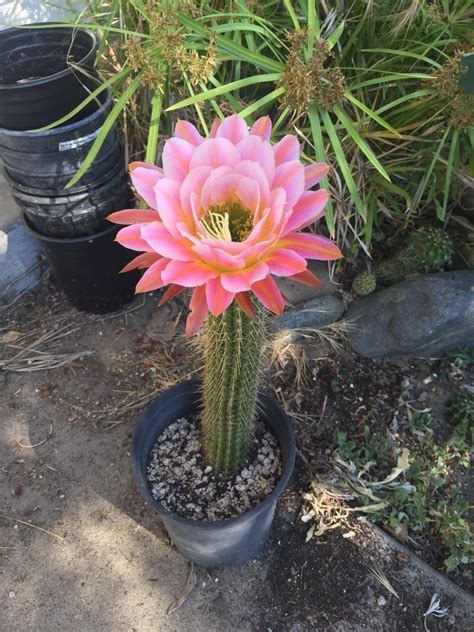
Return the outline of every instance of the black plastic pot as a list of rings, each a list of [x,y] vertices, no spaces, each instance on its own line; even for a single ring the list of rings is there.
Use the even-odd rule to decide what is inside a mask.
[[[87,237],[63,239],[48,237],[34,231],[24,216],[24,222],[27,229],[38,241],[44,252],[58,284],[72,305],[80,310],[93,313],[105,313],[115,311],[132,300],[139,274],[134,272],[120,275],[120,271],[130,260],[130,252],[114,241],[119,226],[111,225],[100,233]]]
[[[147,479],[146,471],[151,451],[158,437],[166,427],[180,418],[195,414],[199,407],[200,395],[200,383],[196,380],[189,380],[171,388],[155,399],[146,411],[135,431],[132,443],[132,457],[133,473],[140,491],[148,502],[160,515],[171,539],[183,556],[199,565],[207,567],[240,564],[256,556],[262,547],[271,526],[278,497],[282,494],[290,478],[294,465],[296,451],[295,438],[289,419],[276,401],[267,395],[259,394],[259,407],[261,419],[276,436],[281,450],[283,463],[281,479],[274,491],[259,505],[235,518],[214,522],[201,522],[189,520],[168,511],[153,497]]]
[[[77,171],[86,157],[112,106],[111,91],[105,91],[98,96],[98,103],[94,103],[94,111],[80,120],[42,132],[31,132],[0,129],[0,152],[6,171],[14,186],[26,192],[22,187],[45,190],[51,192],[62,190]],[[68,193],[77,192],[87,189],[90,183],[95,183],[108,177],[109,172],[115,171],[121,160],[124,164],[123,151],[113,128],[105,139],[97,156],[78,184],[68,190]]]
[[[135,204],[134,198],[128,183],[128,178],[124,167],[119,165],[106,181],[98,186],[92,187],[87,192],[68,194],[67,190],[63,195],[48,197],[40,190],[29,193],[18,191],[13,184],[12,191],[13,200],[19,205],[27,219],[30,226],[45,236],[58,237],[86,237],[104,229],[110,225],[106,218],[110,213],[127,208],[133,208]]]
[[[0,127],[12,130],[28,130],[48,125],[67,114],[97,87],[99,80],[93,69],[98,45],[97,39],[93,33],[87,30],[66,25],[56,28],[34,28],[41,25],[32,25],[27,28],[12,28],[0,31]],[[96,110],[94,104],[89,104],[77,117],[82,118]]]

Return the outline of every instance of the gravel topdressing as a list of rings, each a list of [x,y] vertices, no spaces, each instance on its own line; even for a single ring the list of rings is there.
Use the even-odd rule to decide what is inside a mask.
[[[246,462],[238,474],[230,477],[214,471],[207,463],[201,451],[200,432],[197,418],[186,419],[182,417],[169,426],[159,437],[152,450],[147,471],[147,477],[153,496],[169,511],[190,519],[211,522],[235,517],[259,504],[271,493],[278,483],[281,473],[281,454],[276,438],[261,426],[257,426],[255,437]]]

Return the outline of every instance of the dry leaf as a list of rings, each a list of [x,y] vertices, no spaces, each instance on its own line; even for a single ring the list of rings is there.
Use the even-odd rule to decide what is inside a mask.
[[[12,330],[11,330],[7,332],[0,338],[0,342],[8,344],[14,342],[23,336],[23,333],[18,331]]]
[[[186,583],[183,589],[168,607],[165,614],[171,614],[178,610],[184,603],[193,590],[196,584],[197,580],[197,576],[194,570],[194,566],[192,562],[190,565]]]

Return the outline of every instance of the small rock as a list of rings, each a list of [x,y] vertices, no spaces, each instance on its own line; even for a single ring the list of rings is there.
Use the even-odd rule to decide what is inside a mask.
[[[321,261],[310,261],[308,267],[311,272],[317,276],[321,283],[321,288],[315,288],[298,282],[286,277],[277,277],[275,280],[279,288],[292,305],[298,305],[314,299],[333,294],[338,293],[339,285],[330,280],[329,273],[328,264]]]
[[[377,604],[380,606],[385,606],[387,602],[386,603],[386,599],[382,596],[380,596],[377,601]]]

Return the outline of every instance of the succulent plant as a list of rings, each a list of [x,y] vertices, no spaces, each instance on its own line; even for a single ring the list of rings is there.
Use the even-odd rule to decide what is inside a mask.
[[[448,416],[451,422],[456,426],[463,426],[467,430],[474,430],[474,394],[470,393],[466,393],[461,395],[456,396],[449,400],[447,407]]]
[[[392,258],[374,265],[371,274],[363,272],[354,279],[353,289],[356,294],[363,295],[368,294],[375,289],[375,284],[390,285],[400,281],[410,274],[442,270],[450,267],[453,254],[453,246],[450,238],[442,229],[430,229],[417,231],[411,234],[401,248]],[[373,285],[373,289],[368,289]]]
[[[371,272],[365,271],[356,276],[353,283],[352,288],[353,292],[357,295],[361,296],[365,296],[371,294],[376,288],[377,281],[375,277]]]

